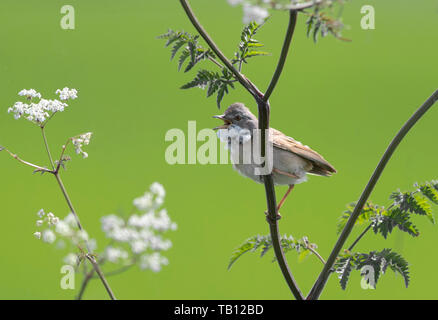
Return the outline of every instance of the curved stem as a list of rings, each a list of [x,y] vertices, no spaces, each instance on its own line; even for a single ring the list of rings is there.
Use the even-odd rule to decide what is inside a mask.
[[[284,67],[285,63],[287,57],[294,32],[297,20],[297,11],[290,11],[289,22],[284,42],[278,63],[276,69],[266,92],[263,99],[264,101],[268,101],[278,81]]]
[[[438,89],[427,100],[410,118],[403,126],[393,139],[383,155],[380,161],[370,179],[354,209],[348,221],[336,243],[322,271],[306,299],[318,299],[328,279],[335,261],[352,230],[356,221],[360,214],[365,204],[386,166],[391,157],[398,146],[410,130],[417,122],[433,105],[438,99]]]

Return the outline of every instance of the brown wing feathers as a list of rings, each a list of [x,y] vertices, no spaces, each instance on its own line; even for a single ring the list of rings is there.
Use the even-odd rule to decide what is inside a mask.
[[[285,135],[279,131],[275,129],[271,128],[271,138],[274,142],[273,143],[274,147],[280,148],[295,154],[303,158],[308,160],[312,163],[313,167],[309,172],[318,175],[326,176],[330,176],[331,174],[336,173],[336,169],[318,153],[307,146],[302,145],[301,143],[297,141],[292,138]]]

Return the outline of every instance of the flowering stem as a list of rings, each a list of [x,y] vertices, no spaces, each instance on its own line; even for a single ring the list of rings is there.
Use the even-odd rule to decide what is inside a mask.
[[[50,150],[44,130],[44,126],[42,126],[41,129],[44,142],[46,150],[52,166],[53,170],[54,171],[50,171],[55,177],[67,203],[76,221],[78,228],[82,231],[84,230],[74,207],[60,176],[59,171],[59,165],[62,159],[60,160],[55,171],[55,166]],[[116,299],[98,264],[92,255],[92,251],[87,240],[85,240],[86,245],[88,253],[86,253],[86,257],[92,264],[95,270],[99,276],[103,284],[109,295],[112,300],[116,300]],[[67,144],[62,147],[63,149],[61,154],[61,158],[64,153]],[[86,282],[81,290],[85,290]],[[79,298],[82,296],[83,292],[79,294]]]
[[[109,295],[112,300],[117,300],[112,291],[104,275],[94,257],[90,254],[86,254],[86,258],[90,261],[94,268],[94,269],[98,275],[102,282]]]
[[[41,126],[41,130],[44,142],[45,147],[52,167],[52,170],[55,170],[55,167],[53,159],[51,155],[47,140],[45,133],[45,127],[43,126]]]
[[[351,232],[365,204],[373,190],[392,155],[406,135],[410,130],[438,100],[438,88],[408,120],[399,131],[393,139],[384,153],[369,181],[362,193],[360,198],[336,243],[324,267],[306,299],[310,300],[313,299],[318,299],[331,273],[332,268],[340,252]]]
[[[99,276],[111,299],[116,301],[116,299],[98,264],[92,255],[92,251],[87,240],[86,239],[86,244],[88,253],[86,255],[87,259],[91,262],[95,270]],[[53,172],[54,175],[57,181],[67,203],[75,219],[78,226],[79,230],[84,230],[78,216],[74,208],[70,198],[60,177],[59,172]]]
[[[270,108],[268,100],[269,96],[265,99],[263,93],[246,77],[237,70],[221,51],[213,41],[199,22],[193,12],[186,0],[179,0],[182,6],[193,25],[213,51],[224,64],[234,75],[239,82],[254,98],[258,104],[259,116],[259,129],[261,129],[261,156],[264,157],[265,153],[266,132],[269,128],[269,120]],[[278,214],[277,209],[275,192],[272,174],[263,176],[268,210],[268,220],[274,251],[279,265],[283,275],[292,293],[297,300],[302,300],[304,297],[294,279],[290,271],[281,246],[279,229],[277,217]],[[292,36],[296,20],[296,12],[291,12],[289,25],[284,46],[281,55],[280,60],[271,82],[269,95],[271,94],[284,66],[284,62],[288,53],[288,49]]]
[[[89,282],[93,277],[93,275],[95,271],[93,268],[91,271],[85,274],[80,290],[76,298],[76,300],[82,300],[83,295],[87,286]]]

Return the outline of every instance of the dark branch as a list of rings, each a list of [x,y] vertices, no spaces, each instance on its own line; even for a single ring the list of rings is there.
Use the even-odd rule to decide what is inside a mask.
[[[253,83],[237,70],[236,70],[232,64],[224,55],[216,45],[201,25],[194,14],[186,0],[179,0],[191,22],[209,46],[224,64],[234,75],[241,84],[254,98],[258,104],[259,118],[259,129],[261,129],[261,156],[266,155],[265,151],[266,131],[269,127],[269,121],[270,107],[267,101],[269,99],[264,100],[264,96]],[[272,174],[264,176],[264,181],[268,210],[268,218],[273,246],[278,263],[287,283],[296,299],[303,300],[304,298],[293,277],[290,271],[281,246],[277,217],[277,211],[275,191]],[[277,68],[275,74],[279,77],[284,65],[284,61]],[[293,33],[293,28],[288,28],[288,33],[285,38],[292,37],[291,30]],[[279,79],[275,79],[270,93],[272,93],[275,83]],[[287,54],[287,50],[283,48],[282,55]],[[287,57],[281,57],[280,62],[286,58]]]
[[[322,271],[306,299],[318,299],[323,289],[324,288],[336,259],[345,243],[353,228],[355,223],[359,216],[364,206],[380,177],[392,155],[400,143],[411,129],[417,122],[433,105],[438,99],[438,89],[433,94],[411,117],[403,126],[394,138],[386,150],[364,190],[339,238],[338,239]]]
[[[182,6],[193,25],[202,37],[217,56],[224,64],[234,75],[241,85],[245,87],[255,98],[261,97],[261,93],[248,79],[239,72],[225,56],[204,29],[197,19],[192,10],[190,6],[186,0],[179,0]]]
[[[263,99],[264,101],[268,101],[278,81],[284,67],[285,63],[288,53],[294,32],[297,20],[297,11],[290,11],[289,23],[285,38],[281,53],[276,69],[266,92]]]

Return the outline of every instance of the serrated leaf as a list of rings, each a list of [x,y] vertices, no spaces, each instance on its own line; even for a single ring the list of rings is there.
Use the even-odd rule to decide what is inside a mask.
[[[187,58],[190,56],[190,52],[186,50],[184,50],[180,56],[179,60],[178,61],[178,71],[180,71],[182,67],[182,66]]]
[[[187,43],[184,41],[178,41],[173,47],[171,51],[171,60],[173,60],[173,59],[181,47],[182,47]]]
[[[353,258],[349,257],[339,263],[340,267],[338,268],[336,272],[339,273],[340,284],[342,289],[345,290],[351,273],[353,265],[352,264],[352,259]]]
[[[428,183],[427,183],[420,186],[419,187],[419,191],[426,197],[435,204],[438,204],[438,189],[432,185]]]

